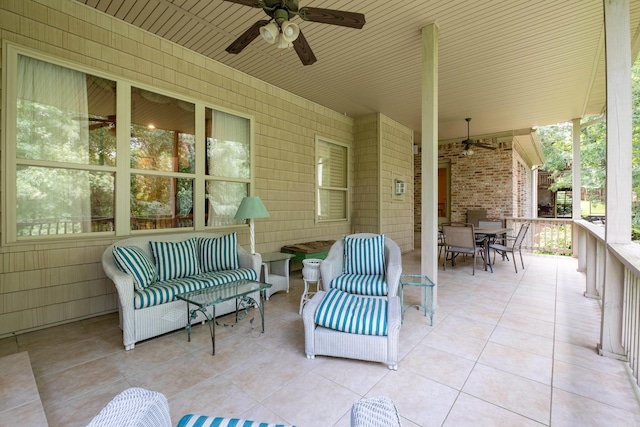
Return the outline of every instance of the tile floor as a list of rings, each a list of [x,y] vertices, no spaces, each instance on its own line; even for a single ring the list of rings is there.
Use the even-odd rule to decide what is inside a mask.
[[[27,350],[50,426],[83,426],[118,392],[134,385],[159,391],[168,397],[174,423],[185,413],[231,416],[294,424],[300,427],[349,426],[350,405],[361,397],[388,395],[398,406],[404,426],[563,426],[640,425],[640,407],[637,391],[625,363],[597,356],[595,349],[599,334],[599,302],[583,297],[584,276],[576,271],[577,261],[571,258],[525,255],[525,270],[515,274],[511,263],[498,261],[493,274],[480,270],[472,277],[470,263],[439,271],[438,285],[439,305],[432,328],[420,311],[408,310],[401,332],[399,371],[391,371],[383,364],[319,357],[312,361],[305,358],[303,327],[298,308],[302,285],[300,271],[293,274],[290,294],[276,293],[266,305],[266,333],[261,334],[247,322],[232,328],[217,328],[217,354],[212,356],[208,327],[195,326],[191,344],[182,330],[138,344],[133,351],[124,352],[116,313],[0,340],[0,356]],[[403,254],[404,272],[419,273],[419,252]],[[410,287],[406,299],[418,303],[418,290]]]

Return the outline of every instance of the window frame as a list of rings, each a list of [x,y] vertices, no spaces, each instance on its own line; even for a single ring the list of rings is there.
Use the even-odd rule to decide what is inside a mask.
[[[2,106],[2,162],[0,207],[3,219],[1,226],[3,246],[44,241],[66,241],[170,232],[236,229],[247,225],[241,223],[219,226],[209,226],[205,224],[205,181],[211,179],[246,183],[249,196],[253,195],[255,172],[255,116],[224,108],[213,103],[128,79],[19,45],[4,40],[2,64],[3,93]],[[17,117],[17,71],[19,55],[25,56],[116,82],[116,114],[118,122],[116,129],[116,166],[73,164],[35,160],[16,159]],[[114,186],[115,201],[114,214],[114,231],[24,236],[17,236],[17,169],[19,165],[30,165],[114,173],[115,177]],[[133,87],[142,89],[195,104],[195,173],[133,169],[130,164],[131,92]],[[141,174],[176,178],[193,179],[193,227],[165,228],[150,230],[131,230],[130,219],[131,206],[130,199],[130,179],[133,174]],[[205,128],[205,108],[231,114],[248,120],[249,156],[249,179],[205,176],[206,147]]]
[[[349,222],[350,218],[350,202],[351,198],[350,185],[350,178],[351,162],[350,147],[348,144],[339,142],[316,134],[315,139],[315,163],[314,167],[315,171],[314,178],[315,195],[314,200],[314,216],[316,224],[325,223]],[[344,172],[345,176],[345,187],[322,186],[319,179],[320,174],[319,167],[320,158],[319,157],[321,144],[326,144],[338,146],[345,150],[346,160],[345,168]],[[341,218],[334,218],[324,219],[320,217],[320,190],[343,191],[345,195],[345,217]]]

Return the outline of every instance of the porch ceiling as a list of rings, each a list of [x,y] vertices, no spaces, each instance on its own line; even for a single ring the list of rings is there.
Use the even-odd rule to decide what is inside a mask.
[[[471,135],[482,135],[541,126],[602,113],[605,105],[603,6],[601,0],[500,0],[414,0],[396,1],[360,0],[345,2],[330,0],[301,0],[300,5],[365,13],[367,24],[360,30],[304,21],[295,18],[318,59],[312,66],[303,66],[293,49],[281,51],[257,38],[238,55],[227,54],[225,48],[255,22],[266,17],[262,10],[218,0],[77,0],[88,5],[250,75],[354,118],[379,112],[421,133],[421,28],[434,21],[439,27],[439,140],[466,137],[466,117],[472,117]],[[634,59],[639,49],[640,19],[640,0],[631,0],[631,40]]]

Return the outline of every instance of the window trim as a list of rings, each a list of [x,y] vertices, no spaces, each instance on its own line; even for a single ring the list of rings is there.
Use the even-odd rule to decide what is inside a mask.
[[[350,207],[351,203],[350,178],[351,162],[350,147],[348,144],[336,141],[319,135],[315,135],[314,178],[314,219],[316,224],[343,222],[350,222]],[[346,152],[345,179],[346,187],[322,187],[319,182],[319,148],[321,143],[331,144],[344,148]],[[319,215],[320,193],[321,189],[339,190],[345,192],[345,218],[321,219]]]
[[[247,226],[242,224],[219,226],[206,226],[204,218],[205,198],[198,195],[205,195],[205,181],[213,179],[245,182],[248,186],[248,194],[253,196],[255,176],[255,116],[226,108],[204,100],[135,81],[13,43],[5,40],[3,44],[2,67],[2,83],[3,87],[1,148],[3,153],[0,191],[0,207],[3,219],[1,224],[2,246],[49,241],[69,241],[170,232],[236,229]],[[116,166],[74,165],[42,161],[28,162],[51,166],[101,171],[115,173],[115,184],[114,231],[68,234],[59,234],[17,237],[17,215],[15,207],[17,203],[17,166],[24,163],[16,157],[16,145],[8,143],[17,139],[17,67],[19,55],[29,57],[116,82],[116,110],[119,124],[116,128],[117,148]],[[130,178],[132,173],[155,174],[159,171],[138,171],[130,168],[131,87],[139,88],[195,104],[195,174],[180,174],[181,178],[194,178],[193,227],[156,229],[152,230],[130,230]],[[231,114],[249,120],[249,179],[244,179],[205,176],[206,147],[205,140],[205,108]],[[160,172],[161,176],[169,176],[174,172]]]

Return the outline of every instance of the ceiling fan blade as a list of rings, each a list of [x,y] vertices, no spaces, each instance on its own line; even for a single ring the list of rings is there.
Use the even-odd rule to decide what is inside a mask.
[[[303,20],[348,27],[360,29],[363,27],[366,22],[363,14],[359,13],[311,7],[303,7],[298,11],[299,15]]]
[[[317,59],[311,49],[306,39],[301,32],[300,32],[297,38],[293,43],[294,49],[298,55],[303,65],[311,65],[317,61]]]
[[[487,144],[479,143],[472,144],[478,147],[486,149],[495,150],[497,147],[492,146]]]
[[[226,49],[227,52],[233,54],[238,54],[246,47],[256,38],[260,35],[260,28],[270,22],[266,20],[260,20],[255,23],[249,28],[241,35],[230,45]]]
[[[256,8],[260,8],[264,7],[264,2],[261,0],[222,0],[224,1],[231,2],[247,6]]]

